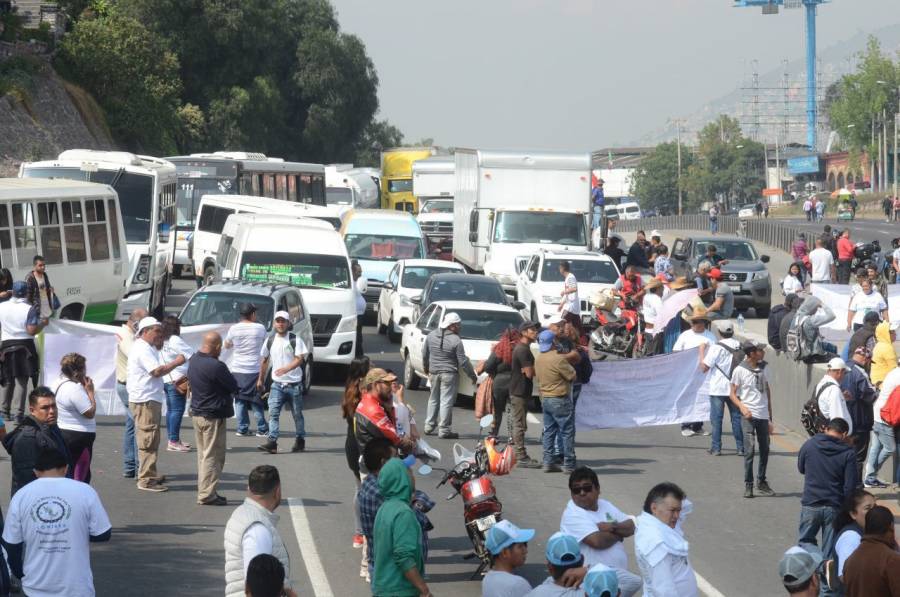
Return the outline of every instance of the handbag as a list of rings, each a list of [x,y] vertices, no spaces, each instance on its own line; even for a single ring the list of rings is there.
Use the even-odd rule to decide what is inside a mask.
[[[187,376],[183,376],[174,382],[174,386],[177,393],[183,396],[187,396],[190,390],[190,386],[189,381]]]
[[[493,380],[490,376],[477,387],[475,399],[475,418],[479,419],[488,414],[494,414],[493,393]]]
[[[61,307],[61,303],[55,292],[51,294],[51,309],[53,310],[57,310]]]

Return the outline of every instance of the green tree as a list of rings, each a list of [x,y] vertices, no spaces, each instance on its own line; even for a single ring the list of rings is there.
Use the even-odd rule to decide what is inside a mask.
[[[404,142],[403,135],[399,128],[391,124],[386,120],[372,120],[356,143],[353,160],[356,165],[362,167],[371,167],[380,168],[380,161],[381,151],[386,148],[402,146]]]
[[[658,144],[655,149],[644,157],[639,166],[635,170],[632,181],[632,192],[644,209],[657,209],[665,213],[677,214],[678,206],[678,150],[676,142]],[[687,169],[691,166],[693,159],[689,148],[682,146],[682,175],[686,174]]]

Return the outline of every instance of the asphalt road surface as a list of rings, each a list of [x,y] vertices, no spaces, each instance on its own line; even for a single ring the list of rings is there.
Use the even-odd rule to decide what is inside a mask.
[[[794,226],[817,235],[822,233],[825,224],[830,224],[835,231],[848,227],[851,231],[851,239],[856,242],[878,240],[883,250],[891,250],[891,239],[900,237],[900,222],[885,222],[883,218],[877,219],[861,218],[851,221],[842,220],[840,221],[835,218],[824,218],[822,222],[809,222],[804,218],[789,219],[781,218],[772,218],[773,222]],[[814,248],[814,244],[810,249]]]
[[[167,595],[218,596],[224,592],[223,529],[232,509],[243,499],[247,472],[257,464],[272,463],[281,471],[284,501],[277,512],[281,517],[279,528],[291,556],[291,574],[301,595],[350,597],[370,595],[369,588],[358,574],[361,551],[350,546],[354,527],[352,507],[354,483],[344,457],[345,424],[339,416],[342,379],[325,379],[318,369],[304,409],[308,433],[306,453],[267,455],[256,450],[262,439],[235,437],[233,419],[229,424],[227,461],[219,490],[230,500],[227,507],[196,506],[196,453],[160,452],[159,470],[168,477],[171,490],[163,495],[137,491],[133,480],[121,478],[122,417],[105,417],[98,422],[92,482],[101,496],[115,528],[110,543],[92,545],[92,559],[97,595]],[[725,436],[723,457],[708,456],[709,437],[682,438],[676,425],[669,427],[579,432],[575,441],[579,463],[593,467],[600,476],[602,495],[628,514],[638,514],[649,487],[663,480],[679,483],[696,506],[685,527],[691,547],[691,558],[705,595],[745,597],[782,594],[776,566],[784,550],[796,541],[802,479],[796,470],[795,453],[801,442],[794,436],[775,436],[767,475],[777,497],[743,500],[743,460],[735,455],[733,437]],[[565,475],[518,468],[508,476],[494,479],[505,517],[520,526],[538,530],[522,573],[534,585],[546,577],[543,552],[569,498]],[[470,550],[462,524],[462,500],[444,501],[449,491],[433,489],[439,478],[417,476],[416,483],[436,500],[426,576],[434,595],[480,596],[480,581],[468,579],[476,566],[462,557]],[[400,371],[399,349],[369,327],[363,344],[376,364]],[[469,448],[479,433],[470,402],[456,407],[453,425]],[[178,308],[194,288],[187,280],[176,282],[169,308]],[[529,453],[539,458],[540,427],[533,415],[528,422]],[[421,421],[426,410],[427,393],[418,391],[406,394]],[[281,449],[289,449],[292,420],[283,417]],[[433,445],[450,461],[452,442],[436,439]],[[189,418],[182,422],[182,441],[194,443]],[[8,474],[0,478],[0,494],[8,491]],[[626,541],[631,567],[635,571],[632,541]]]

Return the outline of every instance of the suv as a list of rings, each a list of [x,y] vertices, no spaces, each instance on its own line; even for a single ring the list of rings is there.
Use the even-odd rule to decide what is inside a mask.
[[[676,239],[671,250],[671,259],[676,276],[685,276],[692,280],[700,263],[704,261],[708,246],[715,245],[717,253],[728,262],[720,268],[723,274],[721,282],[730,285],[734,293],[735,309],[740,310],[754,308],[757,316],[763,318],[768,317],[771,303],[771,285],[770,276],[765,264],[769,262],[769,256],[758,254],[752,242],[742,237],[718,236],[698,236]]]
[[[270,337],[273,333],[273,324],[274,312],[282,310],[287,311],[291,319],[291,329],[296,336],[301,339],[310,351],[310,356],[304,364],[303,387],[304,394],[308,392],[311,384],[314,343],[311,318],[308,313],[300,290],[292,285],[280,283],[253,283],[240,280],[229,280],[205,285],[195,292],[180,313],[179,318],[184,326],[215,324],[226,325],[236,323],[240,320],[239,312],[241,303],[253,303],[257,308],[257,319],[266,329]]]

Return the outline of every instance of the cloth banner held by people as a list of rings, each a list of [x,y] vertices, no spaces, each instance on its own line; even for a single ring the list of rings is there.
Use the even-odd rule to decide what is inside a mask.
[[[663,301],[662,308],[657,315],[656,321],[653,328],[659,330],[664,330],[666,326],[674,317],[679,316],[682,311],[694,298],[698,296],[698,290],[695,288],[685,290],[676,292],[668,297]]]
[[[583,386],[576,408],[576,426],[578,430],[656,426],[709,420],[709,397],[705,382],[706,376],[698,367],[699,348],[686,351],[640,359],[594,362],[593,380],[602,380],[602,383],[590,383]]]
[[[827,340],[833,343],[843,343],[849,341],[853,332],[847,332],[846,328],[851,286],[838,284],[813,284],[811,287],[812,295],[817,297],[825,304],[833,310],[837,317],[821,329],[822,336]],[[890,321],[900,321],[900,296],[892,296],[887,297]],[[889,287],[889,293],[893,291],[893,287]]]

